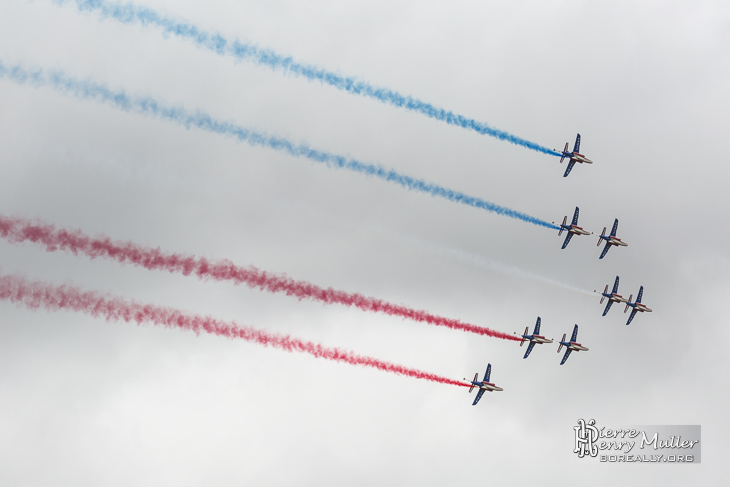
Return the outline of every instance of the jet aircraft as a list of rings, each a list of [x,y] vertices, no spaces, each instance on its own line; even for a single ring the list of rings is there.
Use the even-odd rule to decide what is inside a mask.
[[[631,294],[626,304],[624,314],[628,309],[630,307],[634,308],[633,309],[627,322],[626,325],[630,324],[637,312],[652,312],[652,310],[645,305],[641,303],[642,298],[643,294],[643,286],[640,286],[640,290],[637,296],[636,302],[632,303],[631,300],[632,296]]]
[[[616,235],[618,224],[618,220],[616,218],[612,229],[610,235],[605,235],[606,228],[605,226],[600,236],[598,241],[597,246],[600,246],[602,240],[606,240],[606,244],[599,258],[599,259],[603,259],[606,254],[611,246],[628,246],[628,244],[624,242],[619,238]]]
[[[540,329],[541,319],[539,316],[535,325],[534,331],[532,335],[528,335],[529,328],[527,326],[523,335],[520,344],[520,348],[526,340],[530,342],[527,349],[523,359],[526,359],[529,355],[534,347],[535,344],[552,343],[553,341],[552,339],[548,339],[543,336],[539,335]]]
[[[628,301],[627,299],[617,293],[619,284],[619,276],[616,276],[615,282],[612,289],[611,293],[608,293],[608,285],[606,285],[604,291],[601,293],[602,297],[600,301],[601,305],[603,303],[604,299],[608,298],[608,303],[603,312],[602,316],[605,316],[609,310],[613,302],[620,302],[627,303]]]
[[[581,227],[577,225],[578,221],[579,213],[579,209],[580,208],[576,207],[572,221],[573,222],[569,225],[566,224],[567,216],[565,216],[563,222],[560,226],[558,235],[560,236],[564,230],[568,232],[561,249],[565,249],[570,241],[573,235],[589,235],[590,233]],[[556,222],[552,222],[553,224]]]
[[[565,147],[563,151],[558,151],[554,149],[555,152],[560,152],[562,155],[560,162],[562,163],[565,158],[569,158],[569,162],[565,172],[564,177],[568,176],[576,162],[583,163],[592,164],[593,162],[585,156],[579,153],[580,147],[581,137],[579,133],[577,135],[573,151],[571,152],[568,151],[568,146],[570,144],[566,141]]]
[[[491,373],[491,364],[488,364],[484,377],[483,381],[478,381],[478,373],[475,374],[474,378],[471,382],[471,386],[469,392],[471,393],[474,388],[478,386],[479,390],[473,403],[473,406],[477,404],[485,391],[503,391],[503,389],[499,387],[494,384],[489,382]],[[464,379],[465,381],[468,379]]]
[[[560,365],[564,364],[572,351],[588,351],[589,349],[576,342],[578,330],[578,325],[576,324],[574,328],[570,342],[565,342],[566,333],[564,334],[562,339],[559,343],[558,354],[564,345],[566,347],[566,351]]]

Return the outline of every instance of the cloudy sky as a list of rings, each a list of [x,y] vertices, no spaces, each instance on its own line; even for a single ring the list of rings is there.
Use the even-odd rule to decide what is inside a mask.
[[[339,289],[357,292],[510,333],[523,330],[541,316],[543,335],[558,339],[579,323],[579,341],[590,348],[561,365],[554,345],[537,346],[527,361],[516,343],[235,286],[0,241],[0,272],[61,284],[65,283],[288,334],[457,379],[492,368],[492,380],[505,391],[486,395],[475,408],[466,390],[207,335],[103,320],[72,312],[33,311],[0,301],[0,482],[4,485],[460,485],[480,481],[524,485],[542,483],[609,485],[646,482],[676,485],[719,478],[728,454],[727,322],[725,304],[730,288],[728,165],[723,143],[730,129],[730,4],[722,1],[573,2],[238,1],[147,0],[142,4],[174,19],[435,104],[553,149],[582,134],[581,151],[596,163],[576,167],[566,180],[557,158],[252,63],[222,56],[149,26],[127,25],[48,0],[0,2],[0,63],[50,69],[185,108],[334,153],[381,165],[553,222],[581,207],[580,225],[597,234],[616,219],[627,248],[614,248],[599,262],[595,236],[575,237],[565,251],[557,232],[229,138],[0,77],[0,215],[34,219],[167,250],[233,261]],[[594,418],[601,426],[702,424],[702,465],[609,465],[574,455],[573,427],[579,418]],[[644,286],[644,302],[655,311],[637,316],[630,327],[618,304],[605,317],[594,291],[618,276],[625,297]]]

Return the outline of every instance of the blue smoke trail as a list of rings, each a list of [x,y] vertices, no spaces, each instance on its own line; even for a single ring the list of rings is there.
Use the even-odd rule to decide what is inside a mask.
[[[102,0],[74,0],[79,11],[95,11],[103,18],[111,18],[125,24],[138,24],[155,26],[162,29],[164,33],[190,40],[200,47],[213,51],[220,55],[229,55],[239,60],[248,60],[268,67],[272,69],[318,81],[344,91],[375,99],[384,103],[414,111],[435,119],[543,153],[558,156],[562,154],[535,143],[474,120],[389,89],[376,87],[366,82],[337,74],[315,66],[299,62],[290,57],[279,54],[273,51],[235,40],[227,40],[218,33],[214,34],[202,30],[190,23],[176,21],[148,8],[127,4],[115,4]],[[69,0],[53,0],[59,4],[65,4]]]
[[[106,86],[89,80],[84,81],[71,77],[60,71],[27,70],[19,66],[6,67],[0,60],[0,78],[7,78],[19,84],[28,84],[36,87],[50,86],[59,91],[83,99],[90,99],[109,104],[126,111],[131,111],[153,116],[179,124],[187,128],[196,127],[206,131],[233,137],[254,146],[262,146],[288,153],[296,157],[304,157],[316,162],[325,164],[329,167],[346,169],[398,184],[410,190],[416,190],[463,204],[549,228],[559,229],[558,226],[520,212],[422,180],[414,178],[380,166],[313,149],[306,144],[295,144],[285,139],[253,131],[230,122],[220,121],[201,111],[191,112],[180,106],[167,106],[151,97],[137,97],[128,95],[123,91],[113,91]]]

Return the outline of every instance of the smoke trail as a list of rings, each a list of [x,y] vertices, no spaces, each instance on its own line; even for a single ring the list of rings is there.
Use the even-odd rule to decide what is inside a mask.
[[[238,60],[247,60],[289,74],[320,82],[340,90],[377,100],[383,103],[413,111],[448,124],[464,128],[546,154],[561,156],[561,154],[535,143],[477,121],[389,89],[377,87],[352,77],[345,77],[333,72],[311,65],[299,62],[290,57],[237,40],[229,40],[216,33],[205,32],[193,24],[173,20],[151,9],[130,4],[119,4],[109,3],[104,0],[74,0],[79,11],[95,11],[103,18],[111,18],[122,23],[148,25],[160,28],[164,33],[189,40],[198,46],[221,55],[231,56]],[[60,4],[65,4],[68,0],[54,0]]]
[[[71,310],[112,321],[135,322],[140,325],[148,323],[155,325],[192,331],[198,334],[204,332],[233,339],[240,339],[291,352],[304,352],[319,358],[375,368],[383,371],[444,384],[470,386],[462,382],[343,350],[294,338],[288,335],[277,334],[212,318],[189,314],[174,309],[127,301],[119,297],[104,295],[91,291],[82,291],[70,285],[56,286],[41,282],[30,282],[21,277],[16,276],[0,275],[0,299],[24,306],[30,309],[45,309],[50,311]]]
[[[435,315],[359,294],[323,288],[311,283],[295,280],[285,275],[271,273],[260,270],[253,266],[241,267],[227,260],[212,262],[204,258],[169,253],[128,242],[113,242],[107,237],[92,238],[77,230],[56,229],[53,225],[32,222],[0,215],[0,237],[14,243],[31,242],[44,246],[47,251],[65,250],[77,254],[81,253],[91,258],[110,258],[123,263],[130,263],[151,270],[160,270],[187,275],[193,274],[202,279],[210,279],[218,281],[228,281],[273,293],[283,293],[300,299],[312,299],[328,304],[339,304],[355,307],[368,312],[377,312],[462,331],[509,340],[518,340],[515,336],[487,328]]]
[[[440,253],[449,255],[466,263],[490,270],[495,270],[510,274],[519,276],[554,286],[577,293],[590,296],[595,296],[595,293],[552,278],[547,277],[519,267],[507,265],[503,263],[490,259],[480,254],[449,246],[436,244],[407,236],[402,236],[403,239],[430,249]]]
[[[436,243],[401,232],[392,228],[387,228],[371,223],[367,223],[367,230],[370,234],[377,232],[389,238],[395,238],[403,242],[454,258],[470,265],[475,265],[487,270],[493,270],[530,279],[584,295],[595,297],[595,293],[585,289],[515,266],[508,265],[499,261],[489,258],[484,255],[444,244]],[[352,228],[361,227],[365,224],[358,220],[357,225],[350,220],[306,205],[299,202],[295,203],[278,198],[276,204],[286,204],[292,210],[305,211],[309,215],[332,224]]]
[[[254,146],[262,146],[285,152],[296,157],[303,157],[330,167],[346,169],[394,183],[410,190],[415,190],[452,201],[552,229],[560,229],[553,224],[520,212],[422,180],[414,178],[380,166],[313,149],[305,144],[295,144],[285,139],[253,131],[232,123],[218,120],[203,112],[191,112],[182,107],[167,106],[151,97],[135,97],[128,95],[123,91],[113,91],[104,85],[90,81],[84,81],[73,78],[60,71],[51,71],[47,73],[40,69],[30,71],[19,66],[7,67],[0,61],[0,78],[6,77],[19,84],[29,84],[33,86],[50,86],[61,92],[70,94],[82,99],[91,99],[112,105],[126,111],[132,111],[161,118],[189,128],[193,126],[210,132],[233,137]]]

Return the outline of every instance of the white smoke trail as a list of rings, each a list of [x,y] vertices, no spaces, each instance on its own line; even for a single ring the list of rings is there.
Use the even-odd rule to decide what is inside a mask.
[[[468,264],[475,265],[485,270],[496,271],[529,279],[539,282],[584,295],[595,296],[594,292],[580,288],[558,280],[524,269],[491,259],[481,254],[467,251],[462,249],[441,244],[437,244],[405,235],[399,235],[398,237],[415,245],[421,246],[438,253],[444,254]]]
[[[280,199],[272,203],[279,204],[283,203],[324,221],[328,221],[335,225],[353,228],[357,225],[359,228],[367,224],[369,233],[377,233],[398,239],[411,245],[427,249],[471,265],[475,265],[485,270],[496,271],[529,279],[583,295],[590,296],[595,296],[594,292],[524,269],[489,258],[483,255],[443,244],[435,243],[390,229],[371,223],[354,222],[347,218],[341,217],[301,203]]]

